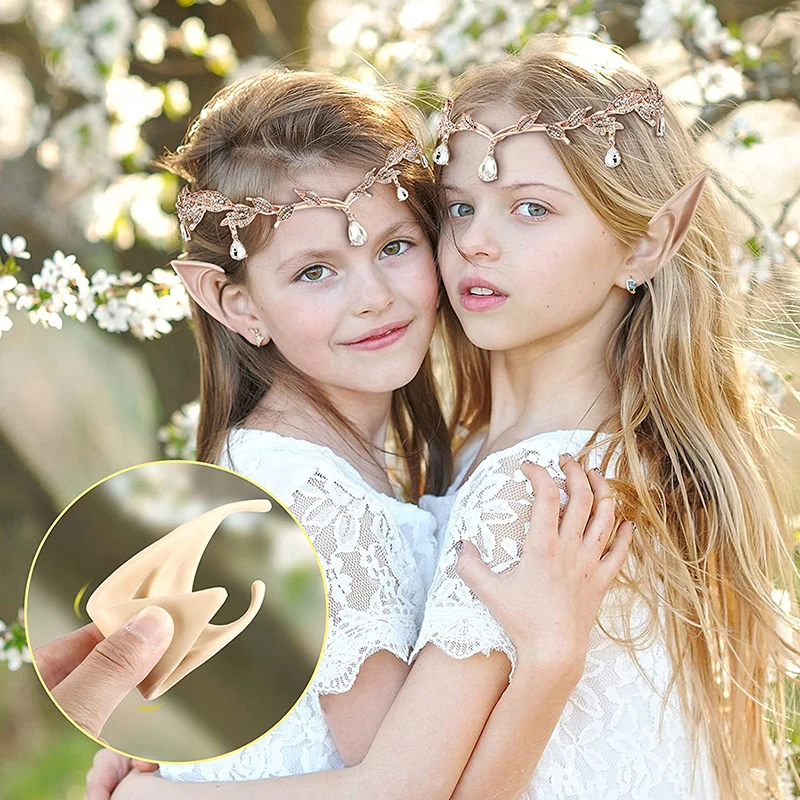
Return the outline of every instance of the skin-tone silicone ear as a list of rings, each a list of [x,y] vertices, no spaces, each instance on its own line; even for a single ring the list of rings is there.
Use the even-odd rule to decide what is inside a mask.
[[[171,260],[171,264],[180,278],[190,296],[208,313],[220,321],[224,322],[218,302],[210,302],[208,297],[216,297],[219,292],[206,290],[209,283],[219,283],[220,277],[225,275],[224,269],[217,265],[209,262],[190,260]]]
[[[218,265],[208,262],[196,260],[185,260],[175,259],[170,262],[177,273],[181,267],[193,267],[208,268],[225,274],[225,270]]]
[[[227,282],[223,279],[226,274],[224,269],[218,265],[206,261],[177,259],[170,262],[190,295],[200,307],[222,324],[241,335],[253,344],[260,346],[269,342],[269,336],[263,329],[263,324],[255,317],[242,319],[240,313],[231,316],[228,312],[237,307],[236,303],[223,307],[220,297],[220,288]],[[254,334],[255,330],[259,332],[260,338]]]
[[[634,277],[646,275],[650,279],[677,253],[687,234],[699,204],[710,170],[705,169],[668,199],[650,220],[647,233],[638,242],[634,255],[629,258],[627,264]],[[621,285],[625,285],[623,277]]]
[[[224,625],[210,625],[210,620],[226,600],[228,592],[223,588],[217,587],[194,592],[192,586],[200,560],[217,527],[229,514],[239,511],[268,512],[272,507],[271,501],[254,499],[220,506],[182,524],[134,556],[112,573],[93,593],[87,602],[87,612],[105,637],[109,636],[143,607],[157,605],[165,609],[174,620],[174,635],[168,648],[154,668],[137,688],[147,701],[157,698],[233,640],[254,618],[262,605],[265,593],[265,584],[258,579],[251,584],[251,600],[248,610],[237,621]]]

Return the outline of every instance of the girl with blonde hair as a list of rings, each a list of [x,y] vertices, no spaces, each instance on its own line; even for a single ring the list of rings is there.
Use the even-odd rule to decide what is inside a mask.
[[[452,306],[445,308],[456,391],[455,419],[471,434],[461,454],[475,465],[457,493],[416,651],[431,642],[456,658],[489,648],[517,657],[507,635],[456,574],[449,542],[467,538],[495,571],[516,562],[528,501],[514,465],[523,457],[547,465],[566,449],[611,475],[624,515],[638,526],[622,579],[605,600],[589,646],[587,665],[528,787],[526,774],[515,784],[525,798],[569,800],[596,798],[748,798],[782,796],[779,768],[785,756],[787,668],[800,663],[791,534],[768,402],[744,361],[751,331],[735,294],[728,221],[685,124],[658,88],[617,49],[583,37],[536,36],[521,54],[464,75],[443,111],[435,157],[448,214],[439,245],[441,274]],[[470,545],[463,556],[493,586]],[[791,597],[792,612],[784,611],[776,597]]]
[[[486,599],[500,616],[511,611],[519,627],[520,664],[512,688],[497,702],[508,681],[508,666],[494,670],[501,653],[457,663],[431,649],[406,678],[437,553],[436,520],[430,512],[399,499],[387,468],[386,433],[399,459],[408,498],[444,489],[452,472],[447,430],[434,391],[428,352],[441,294],[433,252],[436,232],[434,179],[398,100],[387,91],[370,91],[334,77],[270,70],[225,89],[202,111],[179,151],[162,162],[190,183],[177,200],[186,253],[173,263],[193,299],[193,318],[201,358],[201,409],[197,457],[221,462],[257,481],[283,501],[309,533],[326,571],[330,609],[326,648],[310,689],[277,727],[240,751],[201,764],[161,765],[161,777],[131,771],[130,759],[102,750],[87,780],[88,798],[231,797],[419,797],[477,796],[477,781],[504,781],[491,754],[512,735],[525,735],[527,764],[540,753],[582,669],[590,629],[602,596],[623,563],[633,528],[625,522],[609,546],[616,525],[611,488],[598,472],[587,473],[574,460],[564,464],[570,499],[560,521],[557,485],[540,466],[522,467],[538,498],[526,515],[533,539],[518,569]],[[479,738],[482,744],[472,778],[460,776]],[[524,731],[515,726],[520,707],[533,714]],[[548,588],[536,604],[530,603],[530,587]],[[490,684],[481,677],[489,663],[495,672]]]

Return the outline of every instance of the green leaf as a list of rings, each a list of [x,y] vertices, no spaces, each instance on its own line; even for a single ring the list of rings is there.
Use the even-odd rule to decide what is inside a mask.
[[[744,245],[747,250],[749,250],[750,254],[756,257],[760,256],[762,254],[761,247],[758,240],[756,236],[751,236],[745,241]]]

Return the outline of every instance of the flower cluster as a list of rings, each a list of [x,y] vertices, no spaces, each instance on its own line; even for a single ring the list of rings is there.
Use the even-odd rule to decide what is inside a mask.
[[[168,458],[193,460],[196,456],[197,431],[200,407],[199,400],[195,400],[182,406],[179,410],[173,413],[169,423],[165,425],[159,430],[158,438],[164,445],[164,453]]]
[[[704,0],[644,0],[636,25],[643,41],[657,40],[665,42],[673,40],[681,40],[688,35],[698,50],[708,57],[714,57],[721,54],[731,55],[742,50],[743,43],[718,21],[716,8]]]
[[[0,620],[0,661],[5,661],[10,671],[16,671],[25,663],[32,663],[31,655],[26,642],[23,613],[20,608],[17,619],[9,625]]]
[[[600,32],[592,0],[490,0],[391,0],[382,3],[368,2],[348,4],[346,13],[338,19],[322,19],[317,27],[328,35],[315,44],[315,63],[357,75],[362,80],[374,82],[378,76],[410,86],[447,92],[451,79],[470,65],[495,61],[507,52],[519,50],[531,35],[541,32],[573,33],[587,35]]]
[[[21,283],[14,274],[20,272],[15,259],[29,258],[24,237],[12,238],[4,233],[0,242],[9,257],[5,263],[0,257],[0,335],[14,326],[8,312],[11,307],[27,313],[31,322],[60,329],[65,316],[84,323],[92,316],[101,329],[116,333],[129,331],[139,339],[153,339],[172,331],[172,323],[190,316],[190,303],[185,289],[175,271],[158,268],[153,270],[140,285],[142,274],[124,271],[119,275],[112,275],[102,268],[88,276],[73,255],[65,255],[60,249],[50,258],[45,259],[41,270],[32,276],[30,284]]]
[[[175,78],[153,86],[130,69],[138,61],[150,65],[162,63],[170,48],[190,59],[201,59],[208,71],[225,78],[239,68],[239,58],[227,34],[208,36],[203,21],[192,15],[176,26],[151,12],[156,3],[151,0],[92,0],[73,9],[73,3],[31,3],[27,20],[42,50],[42,59],[51,75],[50,91],[54,94],[67,91],[81,98],[81,103],[59,101],[35,106],[27,100],[15,123],[28,130],[27,147],[35,147],[38,164],[65,179],[75,197],[69,209],[90,239],[98,237],[96,232],[132,247],[130,208],[122,202],[117,207],[123,233],[98,222],[98,217],[108,220],[108,188],[132,175],[143,179],[154,154],[141,132],[146,121],[165,115],[173,120],[188,114],[191,107],[187,83]],[[170,226],[167,242],[155,192],[142,192],[136,204],[139,219],[161,221],[154,240],[146,224],[136,223],[136,234],[158,246],[173,247],[177,242],[177,228]],[[32,94],[26,78],[14,94]],[[51,108],[66,107],[65,113],[52,115]],[[113,200],[121,193],[112,191]]]

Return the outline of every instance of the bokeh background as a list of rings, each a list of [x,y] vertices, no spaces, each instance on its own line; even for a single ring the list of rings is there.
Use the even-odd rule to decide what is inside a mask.
[[[192,457],[199,374],[184,291],[167,264],[181,249],[172,211],[179,183],[149,167],[150,159],[179,144],[191,119],[218,88],[243,75],[274,64],[337,71],[373,83],[392,82],[442,95],[461,70],[517,49],[535,32],[549,31],[598,36],[623,47],[682,107],[729,202],[730,221],[741,234],[730,259],[739,276],[739,289],[758,310],[764,298],[783,298],[764,321],[764,346],[750,357],[768,396],[792,422],[800,417],[795,391],[800,363],[796,277],[800,247],[800,5],[772,0],[596,0],[115,0],[0,0],[0,612],[2,644],[0,668],[0,800],[80,800],[95,745],[75,730],[50,703],[19,648],[21,627],[14,621],[22,602],[27,572],[39,542],[60,511],[85,488],[118,469],[158,458]],[[800,445],[789,431],[779,435],[793,485],[800,488]],[[795,744],[800,749],[800,725],[795,721]],[[791,513],[800,517],[800,492]]]

